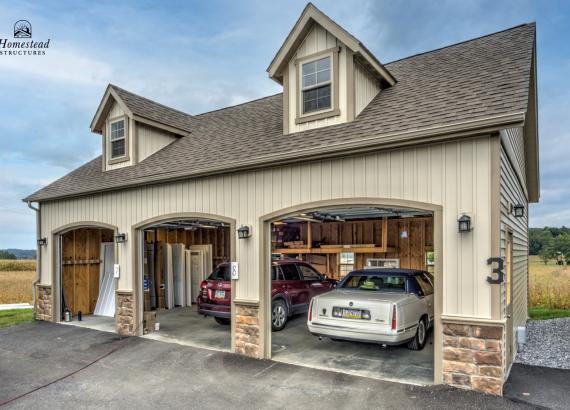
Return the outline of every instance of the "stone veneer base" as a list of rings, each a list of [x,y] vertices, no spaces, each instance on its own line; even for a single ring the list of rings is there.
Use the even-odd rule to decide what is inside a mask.
[[[249,357],[262,358],[260,329],[259,310],[259,306],[247,305],[241,305],[235,302],[235,352]]]
[[[133,292],[129,291],[117,291],[116,324],[117,333],[122,336],[134,336],[136,332],[134,312],[135,313]]]
[[[502,395],[504,376],[503,345],[504,327],[501,325],[443,323],[443,383],[462,388],[470,389],[490,394]]]
[[[52,287],[45,285],[41,285],[37,284],[36,287],[36,299],[35,304],[36,312],[35,319],[43,321],[53,321],[53,313],[52,309],[53,305],[52,294]]]

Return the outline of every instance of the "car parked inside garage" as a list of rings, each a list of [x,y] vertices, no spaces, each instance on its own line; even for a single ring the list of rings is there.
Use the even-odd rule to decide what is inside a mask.
[[[428,272],[408,269],[384,269],[367,269],[350,272],[339,284],[336,290],[313,298],[309,311],[307,324],[310,332],[316,336],[336,339],[375,343],[386,345],[397,345],[407,343],[408,349],[421,350],[425,345],[428,331],[432,326],[434,314],[433,279]]]
[[[272,281],[272,308],[271,312],[272,330],[277,331],[282,330],[291,316],[296,314],[305,313],[308,309],[310,301],[313,297],[332,290],[337,282],[319,273],[315,268],[308,263],[294,259],[273,260],[271,269]],[[230,263],[221,263],[208,278],[201,283],[199,295],[197,299],[198,313],[214,317],[219,324],[229,324],[231,316],[231,296]]]

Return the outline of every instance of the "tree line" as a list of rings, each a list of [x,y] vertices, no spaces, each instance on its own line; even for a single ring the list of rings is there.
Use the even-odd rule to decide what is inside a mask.
[[[555,227],[533,228],[529,228],[529,255],[538,255],[546,264],[548,260],[555,259],[560,263],[570,263],[570,228],[569,228],[562,226],[564,227]]]

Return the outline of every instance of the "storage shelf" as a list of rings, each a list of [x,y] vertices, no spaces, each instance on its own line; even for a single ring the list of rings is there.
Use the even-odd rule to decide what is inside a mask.
[[[340,245],[337,247],[315,248],[285,248],[273,249],[271,253],[290,254],[333,254],[345,252],[358,253],[387,253],[398,252],[398,248],[392,247],[368,247],[344,246]]]

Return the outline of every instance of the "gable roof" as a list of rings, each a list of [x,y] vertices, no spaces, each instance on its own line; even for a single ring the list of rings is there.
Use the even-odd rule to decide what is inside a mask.
[[[100,156],[26,198],[25,201],[44,201],[173,180],[230,172],[248,168],[272,166],[318,158],[337,156],[392,147],[478,135],[524,124],[528,104],[535,35],[535,24],[525,24],[500,32],[393,62],[385,65],[399,80],[397,84],[379,93],[354,121],[346,123],[283,135],[282,110],[282,93],[246,103],[191,117],[191,135],[179,139],[135,165],[103,172]]]
[[[311,3],[308,3],[267,69],[269,76],[280,84],[283,82],[283,77],[282,72],[315,23],[320,25],[333,35],[354,52],[355,58],[362,64],[382,83],[389,85],[395,85],[396,79],[364,45],[355,37],[335,22],[315,6]]]
[[[109,84],[93,119],[91,125],[91,131],[101,133],[102,127],[113,102],[116,101],[127,114],[136,120],[165,129],[179,135],[188,135],[191,131],[192,116],[188,114],[161,104],[123,89],[113,84]]]

